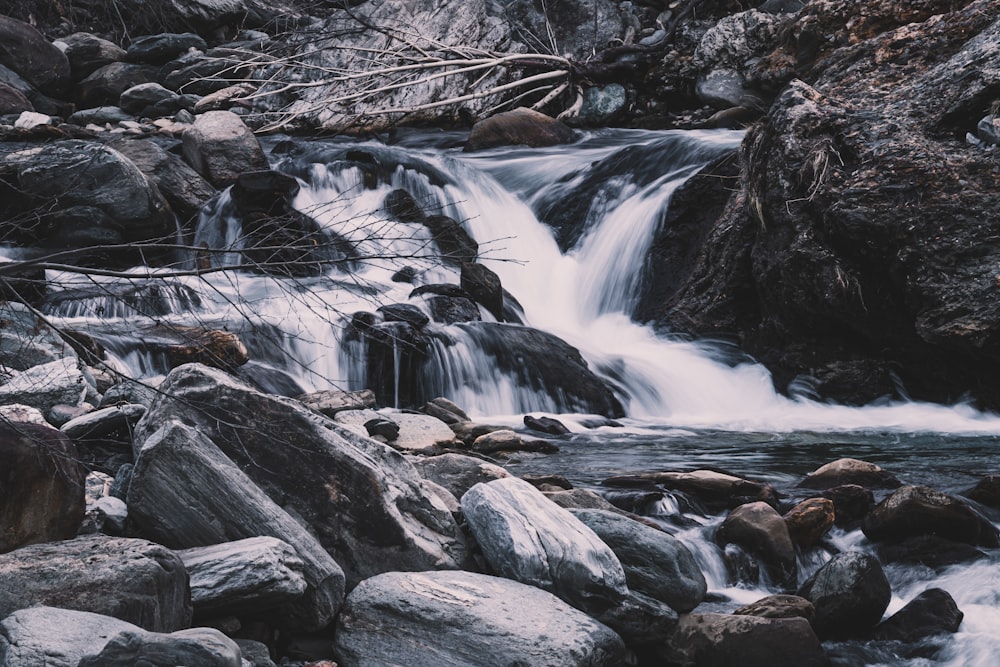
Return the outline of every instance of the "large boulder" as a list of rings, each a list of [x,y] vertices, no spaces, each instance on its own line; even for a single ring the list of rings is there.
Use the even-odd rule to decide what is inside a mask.
[[[1000,546],[1000,535],[994,525],[962,500],[924,486],[904,486],[887,497],[868,514],[862,523],[862,530],[869,539],[876,542],[889,541],[900,541],[906,538],[924,535],[933,535],[972,545],[991,547]]]
[[[891,599],[891,590],[884,572],[876,557],[858,552],[845,552],[835,556],[816,572],[798,591],[798,595],[811,601],[815,608],[814,626],[818,635],[825,639],[864,636],[872,630],[881,618]]]
[[[4,463],[0,470],[0,554],[27,544],[68,539],[75,535],[84,514],[84,480],[87,473],[79,463],[75,446],[57,430],[47,425],[14,421],[6,413],[0,421],[0,458]]]
[[[58,542],[27,546],[0,556],[0,618],[17,610],[40,605],[55,606],[111,616],[156,632],[170,632],[190,626],[192,611],[187,573],[179,557],[167,548],[144,540],[94,535]]]
[[[530,667],[610,666],[624,664],[625,649],[620,638],[611,630],[547,592],[513,581],[472,572],[386,573],[363,581],[348,597],[336,630],[337,662],[344,667],[379,667],[393,665],[464,667],[471,664],[497,667],[515,664]]]
[[[55,45],[62,50],[68,60],[74,81],[84,78],[99,68],[114,62],[123,61],[126,51],[114,43],[90,33],[82,32],[77,32],[56,40]]]
[[[181,630],[169,634],[150,632],[139,629],[122,631],[112,638],[98,653],[85,656],[79,663],[79,667],[131,667],[137,665],[153,667],[174,667],[180,665],[197,665],[201,667],[242,667],[243,663],[240,647],[218,629],[201,627]]]
[[[0,667],[25,667],[31,665],[44,665],[48,667],[78,667],[81,659],[90,654],[99,652],[111,638],[124,631],[141,629],[131,623],[98,613],[45,606],[35,606],[16,611],[0,621]]]
[[[465,550],[459,530],[447,508],[421,483],[419,474],[400,454],[382,444],[345,429],[294,400],[262,393],[221,371],[191,363],[172,371],[160,388],[161,396],[137,427],[135,437],[138,450],[158,426],[173,418],[184,422],[208,438],[268,494],[303,520],[346,572],[349,588],[362,579],[384,571],[458,567],[465,561]]]
[[[43,93],[57,97],[65,93],[70,80],[70,64],[65,54],[48,40],[33,26],[5,15],[0,15],[0,63],[14,71]]]
[[[668,533],[650,527],[617,513],[596,509],[571,509],[570,513],[590,528],[612,549],[624,567],[628,588],[666,603],[677,612],[689,612],[702,602],[707,591],[707,582],[698,564],[686,546]]]
[[[829,663],[821,645],[809,622],[802,618],[764,618],[755,616],[707,613],[684,615],[670,640],[659,652],[668,664],[683,667],[728,667],[732,665],[743,667],[772,667],[777,664],[792,665],[799,667],[826,667]]]
[[[490,566],[500,575],[550,591],[577,607],[585,610],[611,606],[623,600],[628,594],[625,573],[616,555],[593,531],[567,511],[550,502],[543,494],[528,483],[515,476],[475,485],[461,497],[461,507],[467,523]]]
[[[276,504],[209,440],[189,427],[169,419],[159,424],[159,428],[144,438],[132,475],[127,497],[131,521],[137,531],[175,549],[185,549],[262,536],[277,538],[292,546],[302,563],[303,576],[308,586],[301,598],[273,608],[286,621],[303,630],[316,630],[328,625],[335,616],[344,597],[345,581],[343,571],[305,527]]]
[[[259,142],[240,117],[232,112],[219,110],[198,115],[194,124],[185,131],[182,138],[184,157],[194,169],[216,187],[223,187],[234,184],[241,172],[267,170],[269,166]]]

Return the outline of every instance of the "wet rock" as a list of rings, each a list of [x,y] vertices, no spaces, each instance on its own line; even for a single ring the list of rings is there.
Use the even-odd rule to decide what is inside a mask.
[[[935,535],[919,535],[897,542],[877,545],[877,554],[882,561],[888,563],[897,563],[918,564],[937,569],[941,569],[954,564],[979,560],[988,556],[985,552],[963,542],[958,542]]]
[[[224,187],[233,184],[241,173],[268,169],[269,165],[261,147],[253,133],[236,114],[229,111],[210,111],[198,116],[195,122],[183,135],[184,157],[193,168],[216,187]]]
[[[482,318],[478,306],[472,298],[460,288],[453,286],[444,287],[454,287],[453,293],[447,294],[437,294],[425,290],[420,293],[425,299],[432,320],[442,324],[452,324],[462,322],[480,321]]]
[[[545,416],[537,417],[530,415],[523,416],[523,422],[525,426],[533,430],[552,435],[562,435],[570,433],[569,429],[557,419]]]
[[[30,101],[22,92],[11,86],[4,83],[0,83],[0,114],[20,114],[25,111],[34,111],[34,107]]]
[[[827,489],[822,492],[823,497],[833,501],[835,512],[835,524],[839,526],[845,526],[861,520],[875,505],[872,491],[856,484],[845,484]]]
[[[100,651],[112,637],[123,631],[139,628],[131,623],[101,614],[46,606],[38,606],[18,610],[0,621],[0,666],[5,667],[18,667],[32,665],[44,665],[48,667],[78,667],[80,660],[86,656]]]
[[[31,25],[7,16],[0,16],[0,63],[14,71],[43,93],[57,97],[66,92],[70,79],[70,66],[66,55]]]
[[[990,474],[979,480],[973,488],[962,494],[972,500],[992,508],[1000,508],[1000,475]]]
[[[439,215],[432,215],[425,219],[424,224],[430,231],[440,253],[440,260],[449,265],[460,267],[467,263],[472,263],[477,260],[479,249],[478,244],[459,222],[447,216]]]
[[[669,534],[655,529],[616,513],[594,509],[584,510],[576,509],[569,512],[591,529],[612,549],[624,568],[629,589],[638,592],[665,603],[678,612],[689,612],[702,602],[707,591],[706,580],[693,556],[686,546]]]
[[[188,363],[199,363],[223,369],[233,369],[246,363],[249,359],[249,352],[237,334],[229,331],[177,325],[163,326],[151,325],[137,329],[137,334],[141,337],[146,350],[163,355],[172,369]]]
[[[802,501],[786,513],[783,518],[788,528],[789,535],[793,543],[807,549],[816,545],[835,523],[835,505],[833,501],[825,498],[813,498]]]
[[[265,611],[299,597],[305,593],[309,584],[304,575],[305,564],[291,545],[274,537],[260,536],[220,544],[186,549],[177,552],[189,574],[192,602],[196,614],[212,613],[221,615],[229,613],[237,615]]]
[[[774,667],[777,655],[784,664],[806,667],[827,667],[827,658],[809,622],[800,618],[764,618],[753,616],[706,613],[682,615],[675,633],[658,654],[670,664],[685,667],[722,667],[730,665],[745,667]]]
[[[603,486],[645,487],[662,486],[667,489],[680,491],[690,495],[705,504],[707,508],[714,511],[734,508],[747,503],[761,501],[773,505],[777,503],[777,494],[773,487],[767,484],[712,470],[697,470],[688,472],[673,472],[669,471],[616,476],[601,481]]]
[[[846,458],[826,464],[809,474],[798,486],[804,488],[824,490],[843,485],[857,485],[871,489],[890,489],[897,488],[902,484],[895,476],[876,465],[869,462]]]
[[[292,399],[264,394],[217,370],[190,363],[171,372],[161,387],[161,396],[137,427],[135,437],[138,449],[158,425],[173,417],[190,424],[245,470],[252,480],[308,524],[346,573],[349,587],[366,577],[383,571],[457,567],[465,560],[464,544],[451,514],[424,487],[417,472],[397,451],[339,426]]]
[[[169,632],[189,626],[192,613],[187,574],[181,561],[173,552],[159,545],[140,539],[111,537],[96,535],[58,542],[27,546],[0,556],[0,618],[27,607],[58,604],[64,608],[106,614],[150,630]]]
[[[101,67],[110,63],[124,60],[126,51],[114,43],[90,33],[82,32],[77,32],[60,38],[54,42],[57,47],[61,48],[69,62],[73,80],[78,80],[82,79]]]
[[[541,491],[569,490],[573,488],[573,484],[565,477],[561,475],[533,474],[521,474],[519,477]]]
[[[0,459],[5,463],[0,469],[0,488],[4,489],[0,497],[0,554],[29,544],[67,539],[75,535],[84,513],[84,480],[87,472],[77,462],[78,456],[75,446],[57,430],[47,425],[23,421],[8,410],[0,421]]]
[[[84,401],[86,394],[86,383],[75,358],[63,358],[11,374],[5,383],[0,386],[0,404],[21,404],[34,407],[46,414],[56,404],[79,405]]]
[[[559,451],[557,447],[544,441],[526,441],[514,431],[503,429],[487,433],[476,438],[472,445],[472,451],[484,454],[501,452],[534,451],[549,453]]]
[[[920,535],[934,535],[976,546],[996,547],[1000,545],[997,529],[993,524],[961,500],[927,487],[905,485],[886,498],[868,514],[862,524],[862,529],[867,537],[874,542],[897,541]]]
[[[374,393],[369,389],[347,392],[335,390],[326,390],[298,396],[297,399],[309,407],[329,417],[333,417],[339,412],[346,410],[361,410],[376,407],[376,398]]]
[[[573,130],[559,121],[536,111],[525,108],[519,108],[514,110],[497,114],[475,124],[463,149],[468,152],[509,145],[525,145],[533,147],[548,146],[570,143],[575,137]]]
[[[866,636],[880,620],[891,598],[891,590],[882,567],[874,556],[858,552],[845,552],[835,556],[822,567],[803,585],[797,594],[813,602],[816,615],[813,624],[818,635],[823,639]]]
[[[717,532],[716,539],[721,545],[733,543],[741,546],[758,557],[768,574],[771,581],[781,587],[794,587],[797,576],[797,566],[794,546],[790,537],[788,526],[774,508],[763,502],[755,502],[739,506],[730,512]]]
[[[425,403],[421,410],[427,414],[437,418],[449,425],[456,424],[469,421],[469,417],[462,408],[447,398],[441,397],[437,397]]]
[[[499,466],[477,458],[453,453],[438,455],[413,460],[413,465],[421,475],[447,489],[458,498],[462,497],[466,492],[478,483],[484,483],[511,476],[506,470]]]
[[[77,83],[75,97],[79,107],[86,108],[117,105],[123,92],[137,85],[157,82],[157,68],[142,65],[120,62],[112,62],[97,69]]]
[[[179,97],[175,92],[167,89],[158,83],[154,82],[133,86],[123,91],[120,96],[118,106],[127,113],[135,115],[150,116],[149,108],[168,101],[175,100]]]
[[[292,546],[303,563],[303,572],[308,588],[301,599],[274,609],[284,621],[304,630],[316,630],[326,626],[335,616],[343,599],[346,584],[343,571],[322,546],[300,523],[276,504],[206,437],[175,421],[166,418],[156,423],[157,429],[138,440],[141,446],[128,488],[127,498],[134,530],[175,549],[211,546],[229,541],[262,536],[277,538]]]
[[[949,593],[939,588],[929,588],[908,603],[896,613],[878,625],[874,630],[873,638],[883,640],[894,640],[911,643],[936,635],[956,633],[964,617],[964,613],[959,609],[955,601]]]
[[[612,605],[624,599],[628,592],[624,570],[612,550],[589,528],[567,511],[550,502],[530,484],[513,476],[474,486],[461,499],[463,514],[485,557],[495,571],[503,576],[550,591],[578,608],[585,609]]]
[[[207,667],[242,667],[242,656],[238,645],[218,630],[211,628],[190,628],[167,634],[163,633],[148,632],[138,628],[120,632],[109,640],[99,653],[86,656],[79,663],[79,667],[131,667],[135,665],[167,666],[172,665],[197,665]]]
[[[625,650],[620,638],[605,626],[573,608],[546,591],[514,581],[467,572],[436,572],[411,573],[391,572],[367,579],[351,592],[339,620],[336,635],[338,662],[345,667],[398,664],[429,664],[458,667],[469,665],[579,666],[599,667],[623,664]]]
[[[163,65],[191,49],[202,51],[207,51],[208,45],[199,35],[192,33],[163,33],[154,35],[147,35],[137,38],[128,46],[126,60],[133,62],[154,65]]]
[[[810,601],[802,597],[794,595],[769,595],[755,602],[736,609],[732,614],[755,616],[765,618],[803,618],[811,623],[815,616],[815,608]]]
[[[380,307],[377,312],[381,314],[385,321],[394,321],[407,323],[419,329],[425,326],[429,322],[429,318],[418,308],[410,304],[398,304],[390,304]]]
[[[618,513],[622,511],[599,495],[589,489],[575,488],[570,490],[556,491],[550,491],[544,492],[547,498],[561,507],[568,509],[601,510]]]
[[[486,266],[476,263],[464,263],[461,268],[460,284],[462,289],[466,291],[475,301],[481,304],[499,321],[504,321],[504,294],[501,282],[498,276]]]
[[[82,109],[71,114],[68,119],[68,122],[83,126],[92,124],[102,126],[106,125],[117,126],[122,122],[131,122],[135,121],[134,116],[125,112],[117,106],[99,106],[87,109]]]
[[[595,618],[622,637],[628,647],[647,646],[661,644],[669,638],[678,624],[678,615],[676,611],[663,602],[635,591],[630,590],[626,598],[613,606],[601,609],[593,614]]]

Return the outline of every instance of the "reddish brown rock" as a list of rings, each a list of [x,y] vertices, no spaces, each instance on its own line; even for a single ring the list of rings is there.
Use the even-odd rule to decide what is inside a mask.
[[[803,548],[809,548],[816,545],[835,523],[835,506],[833,501],[825,498],[812,498],[801,502],[784,515],[784,519],[793,542]]]

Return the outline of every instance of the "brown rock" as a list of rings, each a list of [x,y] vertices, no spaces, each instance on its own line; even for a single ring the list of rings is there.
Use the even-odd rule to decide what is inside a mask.
[[[731,511],[716,534],[717,541],[721,544],[737,544],[758,557],[761,561],[773,582],[783,586],[795,586],[797,569],[795,550],[786,523],[773,507],[763,502],[755,502],[742,505]]]
[[[66,56],[31,25],[7,16],[0,15],[0,63],[18,74],[45,94],[58,96],[64,93],[70,79],[70,66]]]
[[[773,487],[767,484],[712,470],[696,470],[689,472],[661,472],[616,476],[603,480],[602,485],[610,486],[641,487],[659,485],[671,490],[677,490],[693,496],[713,510],[733,508],[749,502],[763,501],[774,506],[777,501],[777,494]]]
[[[876,542],[887,541],[898,541],[911,537],[923,535],[935,535],[970,545],[992,547],[1000,546],[1000,537],[995,526],[963,501],[930,488],[921,486],[904,486],[886,498],[868,514],[862,524],[862,530],[869,539]]]
[[[539,112],[524,108],[520,108],[498,114],[475,124],[463,149],[468,152],[509,145],[527,145],[532,147],[549,146],[568,143],[575,139],[573,130],[559,121]]]
[[[833,501],[825,498],[812,498],[801,502],[784,515],[784,519],[788,528],[789,534],[794,543],[804,548],[808,548],[816,545],[835,523],[835,506]]]
[[[737,615],[747,615],[768,618],[803,618],[811,623],[815,616],[815,608],[809,600],[796,595],[770,595],[750,604],[738,608],[733,613]]]
[[[875,504],[873,491],[856,484],[846,484],[824,490],[821,496],[833,501],[835,509],[835,525],[842,526],[861,520]]]
[[[668,664],[683,667],[774,667],[779,664],[800,667],[826,667],[828,661],[817,637],[807,620],[800,618],[764,618],[753,616],[708,613],[682,615],[677,628],[672,637],[660,651],[660,655]]]
[[[901,483],[895,476],[876,465],[868,462],[855,459],[843,458],[820,467],[809,475],[798,485],[803,488],[820,489],[827,489],[837,486],[849,484],[854,484],[868,488],[880,489],[885,488],[898,488]]]

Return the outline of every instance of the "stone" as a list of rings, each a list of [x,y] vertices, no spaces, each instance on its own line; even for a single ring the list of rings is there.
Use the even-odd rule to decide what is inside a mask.
[[[85,108],[116,105],[124,91],[141,84],[153,83],[157,81],[157,71],[155,67],[121,62],[112,62],[97,69],[76,84],[76,101],[80,107]]]
[[[78,80],[82,79],[101,67],[110,63],[124,60],[126,51],[114,43],[90,33],[82,32],[76,32],[55,41],[54,45],[62,50],[69,62],[73,80]]]
[[[532,147],[549,146],[570,143],[576,138],[573,130],[559,121],[539,112],[524,107],[497,114],[475,124],[462,150],[468,152],[477,151],[500,146],[525,145]]]
[[[387,322],[403,322],[409,324],[418,329],[422,328],[428,324],[429,318],[424,312],[414,305],[397,303],[381,306],[377,311],[383,318]]]
[[[0,553],[29,544],[67,539],[75,535],[84,514],[84,480],[87,472],[77,462],[79,458],[75,446],[61,433],[47,424],[11,418],[11,411],[5,410],[5,419],[0,420],[0,458],[4,463],[0,471]],[[26,412],[25,406],[18,406],[18,412]]]
[[[369,389],[353,391],[325,390],[302,395],[295,398],[307,406],[329,417],[333,417],[339,412],[347,410],[362,410],[376,407],[376,398],[374,392]]]
[[[252,103],[244,99],[256,92],[255,86],[247,84],[236,84],[216,91],[202,97],[196,102],[193,109],[195,114],[213,110],[231,110],[235,107],[252,107]]]
[[[628,587],[631,591],[638,592],[665,603],[678,612],[689,612],[704,600],[707,589],[706,580],[695,558],[684,544],[666,532],[660,531],[616,513],[597,509],[571,509],[570,513],[596,533],[598,537],[612,549],[624,568]]]
[[[0,387],[0,404],[21,404],[34,407],[46,414],[56,404],[78,405],[82,404],[86,395],[85,381],[75,358],[67,357],[16,372]]]
[[[428,295],[425,299],[430,316],[433,321],[443,324],[452,324],[463,322],[480,321],[482,317],[478,305],[468,296]]]
[[[580,609],[613,605],[623,600],[628,594],[625,572],[614,552],[589,528],[569,512],[548,501],[543,494],[526,482],[512,476],[475,486],[462,496],[461,505],[466,522],[490,565],[500,575],[550,591]]]
[[[790,537],[793,543],[803,548],[807,549],[817,545],[835,523],[835,505],[833,501],[825,498],[812,498],[800,502],[783,516]]]
[[[747,615],[768,618],[803,618],[811,623],[815,617],[815,608],[810,601],[800,596],[779,594],[767,596],[748,605],[744,605],[732,612],[737,615]]]
[[[146,406],[139,404],[130,404],[126,403],[93,411],[73,418],[63,424],[59,429],[68,437],[74,440],[78,440],[90,438],[101,438],[115,433],[124,431],[129,432],[132,428],[146,412]]]
[[[873,638],[881,640],[892,640],[913,643],[935,635],[957,633],[965,614],[959,609],[955,601],[948,592],[939,588],[928,588],[875,628]]]
[[[177,100],[178,94],[155,82],[150,82],[136,85],[124,90],[119,97],[118,106],[127,113],[135,115],[150,115],[147,110],[151,107],[169,100]]]
[[[891,489],[898,488],[901,484],[895,476],[876,465],[868,462],[855,459],[844,458],[824,465],[811,473],[798,485],[803,488],[824,490],[843,485],[853,484],[872,489]]]
[[[0,305],[0,364],[10,369],[21,371],[67,357],[76,357],[71,347],[62,339],[60,335],[24,304],[13,301],[2,301]]]
[[[229,111],[210,111],[197,116],[194,124],[182,134],[184,157],[193,168],[216,187],[224,187],[233,184],[241,172],[267,170],[269,166],[259,142],[240,117]]]
[[[77,534],[101,533],[112,536],[125,536],[128,513],[127,505],[120,498],[105,496],[87,504],[85,518]]]
[[[274,537],[260,536],[214,545],[184,549],[177,552],[189,574],[192,600],[196,613],[231,614],[240,615],[264,611],[299,597],[305,593],[309,583],[303,575],[305,565],[291,545]]]
[[[874,542],[899,541],[909,537],[924,535],[934,535],[975,546],[995,547],[1000,545],[1000,537],[995,526],[963,501],[930,488],[921,486],[903,486],[887,497],[868,514],[862,523],[862,529],[867,537]]]
[[[603,480],[601,485],[608,486],[650,488],[658,486],[688,494],[704,504],[711,511],[734,508],[749,502],[763,501],[773,505],[777,503],[777,493],[770,485],[712,470],[697,470],[686,472],[674,472],[670,471],[616,476]]]
[[[116,383],[105,391],[101,403],[100,408],[114,407],[120,404],[137,404],[150,407],[158,394],[157,388],[159,383],[153,379],[148,378],[141,381],[135,380],[127,380]]]
[[[617,513],[622,511],[598,494],[588,489],[576,488],[570,490],[556,491],[550,491],[544,492],[547,498],[561,507],[568,509],[604,510]]]
[[[589,86],[584,89],[581,108],[575,117],[567,118],[567,121],[574,125],[581,126],[603,126],[612,121],[626,109],[628,102],[628,94],[626,89],[621,83],[612,83],[602,86]]]
[[[440,571],[411,573],[390,572],[363,581],[349,595],[336,630],[336,648],[340,667],[375,667],[404,664],[449,667],[518,665],[553,667],[623,665],[626,649],[616,633],[545,591],[513,581],[469,572]]]
[[[447,398],[441,397],[437,397],[425,403],[421,410],[427,414],[437,418],[449,425],[470,421],[467,413],[459,406]]]
[[[659,653],[669,664],[684,667],[727,667],[734,664],[743,667],[774,667],[778,659],[780,663],[799,667],[826,667],[829,663],[820,643],[809,622],[801,618],[763,618],[754,616],[707,613],[682,615],[675,633]]]
[[[1000,508],[1000,475],[994,474],[990,474],[985,476],[976,483],[974,487],[962,494],[969,499],[992,508]]]
[[[291,399],[262,393],[219,370],[191,363],[171,372],[160,388],[162,394],[136,428],[135,441],[139,451],[157,425],[175,418],[191,425],[241,467],[256,484],[309,526],[347,575],[348,587],[381,571],[458,567],[465,562],[466,552],[459,529],[447,508],[422,485],[419,475],[400,453],[367,437],[360,436]]]
[[[70,66],[66,55],[31,25],[7,16],[0,16],[0,64],[9,68],[28,81],[31,85],[48,95],[59,96],[65,93],[70,81]]]
[[[461,288],[467,292],[473,300],[482,305],[499,321],[504,321],[504,293],[500,279],[490,268],[478,263],[464,263],[461,268],[460,280]]]
[[[846,526],[860,521],[875,505],[873,491],[856,484],[845,484],[826,489],[822,492],[822,496],[833,501],[835,514],[835,524],[839,526]]]
[[[981,119],[977,124],[977,133],[979,140],[987,144],[995,146],[1000,145],[1000,118],[994,115],[987,115]]]
[[[127,500],[135,530],[175,549],[206,547],[230,541],[265,536],[276,538],[292,546],[304,565],[302,574],[309,587],[301,598],[274,610],[297,629],[317,630],[329,624],[336,615],[344,596],[345,580],[342,569],[302,525],[276,504],[209,440],[189,427],[165,418],[154,432],[144,435],[128,489]]]
[[[668,640],[677,625],[679,617],[677,612],[665,603],[631,589],[625,599],[609,607],[599,609],[592,613],[594,618],[610,628],[624,640],[629,648],[659,645]]]
[[[0,421],[8,424],[23,423],[49,427],[52,425],[38,409],[28,406],[16,404],[4,405],[0,407]]]
[[[552,435],[564,435],[570,433],[569,429],[561,422],[555,418],[544,416],[536,417],[532,415],[524,415],[523,422],[525,426],[533,430]]]
[[[917,535],[898,542],[884,543],[878,545],[876,552],[881,560],[886,563],[897,563],[918,564],[938,570],[954,564],[980,560],[987,557],[986,552],[964,542],[958,542],[935,535]]]
[[[249,352],[237,333],[225,330],[173,324],[168,326],[154,324],[136,328],[135,334],[141,337],[148,351],[162,354],[172,369],[190,363],[199,363],[228,370],[232,370],[249,362]]]
[[[190,50],[206,51],[208,46],[203,38],[193,33],[162,33],[142,36],[134,39],[127,49],[126,59],[130,62],[142,63],[153,65],[163,65]]]
[[[880,620],[891,599],[891,590],[882,567],[874,556],[858,552],[845,552],[836,555],[819,569],[800,589],[797,594],[813,603],[815,610],[813,625],[819,637],[826,639],[866,636]]]
[[[458,498],[462,497],[466,492],[478,483],[484,483],[511,476],[506,470],[499,466],[481,459],[454,453],[448,453],[440,455],[414,459],[412,463],[421,476],[438,484],[447,489]]]
[[[30,545],[0,556],[0,618],[27,607],[59,604],[62,608],[105,614],[156,632],[169,632],[189,626],[192,614],[187,574],[179,557],[165,547],[140,539],[92,535],[53,543]]]
[[[457,267],[461,267],[464,263],[473,263],[477,261],[479,248],[478,244],[465,228],[457,221],[450,217],[442,215],[432,215],[426,217],[424,224],[430,232],[439,252],[438,258],[445,264]]]
[[[85,656],[79,663],[79,667],[132,667],[136,665],[155,667],[173,667],[179,665],[197,665],[201,667],[242,667],[242,656],[238,645],[219,630],[199,627],[176,631],[168,634],[149,632],[139,629],[122,631],[108,641],[99,653]]]
[[[0,621],[0,667],[26,667],[32,665],[44,665],[48,667],[76,667],[86,655],[100,651],[112,637],[123,631],[140,628],[128,622],[96,613],[45,606],[36,606],[15,611]]]
[[[415,414],[386,409],[378,412],[370,410],[347,410],[338,412],[333,420],[345,426],[354,428],[355,432],[363,435],[367,434],[363,425],[372,420],[385,419],[395,424],[398,429],[396,437],[391,440],[391,446],[401,451],[414,452],[423,452],[454,445],[455,436],[447,424],[429,415]]]
[[[120,122],[127,121],[134,121],[135,117],[127,113],[117,106],[98,106],[91,108],[79,110],[69,115],[68,122],[83,126],[92,125],[90,124],[102,126],[107,125],[117,126]]]
[[[763,502],[755,502],[739,506],[730,512],[716,533],[716,539],[721,545],[737,544],[759,558],[772,583],[782,587],[794,587],[797,579],[797,564],[795,550],[786,523],[773,507]]]
[[[26,111],[35,112],[34,107],[28,98],[22,92],[11,86],[5,83],[0,82],[0,114],[20,114]]]

